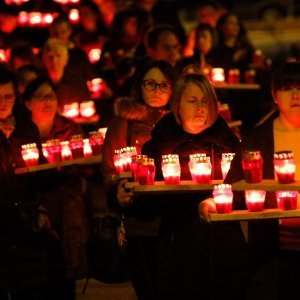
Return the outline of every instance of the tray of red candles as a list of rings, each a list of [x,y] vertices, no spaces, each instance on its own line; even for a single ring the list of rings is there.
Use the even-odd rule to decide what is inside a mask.
[[[222,182],[221,180],[214,180],[210,183],[204,184],[197,184],[196,181],[188,180],[190,181],[182,181],[178,184],[167,184],[163,181],[155,181],[153,185],[141,185],[137,182],[126,182],[125,188],[131,189],[134,194],[157,194],[188,193],[193,193],[199,191],[213,191],[214,185],[218,184]]]
[[[51,163],[47,163],[34,166],[18,168],[15,169],[15,174],[21,174],[33,172],[42,171],[52,169],[59,169],[63,167],[74,165],[86,165],[97,164],[101,163],[102,159],[102,155],[94,155],[86,157],[73,159]]]

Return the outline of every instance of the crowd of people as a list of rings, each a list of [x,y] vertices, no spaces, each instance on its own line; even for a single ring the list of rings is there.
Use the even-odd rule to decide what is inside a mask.
[[[189,155],[201,152],[210,158],[212,166],[212,180],[222,179],[221,162],[222,153],[236,153],[225,182],[231,184],[244,178],[241,162],[242,152],[247,148],[261,151],[264,161],[264,179],[274,179],[273,152],[285,150],[293,151],[297,165],[296,180],[300,173],[299,133],[300,123],[300,63],[294,58],[282,57],[283,67],[275,66],[253,46],[241,21],[229,8],[216,1],[202,1],[193,4],[199,23],[187,33],[175,10],[163,1],[136,0],[131,2],[82,0],[77,5],[80,20],[76,24],[67,16],[73,6],[59,4],[54,1],[29,0],[21,4],[0,4],[0,48],[5,50],[6,58],[0,62],[0,194],[0,299],[75,300],[75,280],[89,277],[87,247],[93,222],[87,201],[90,188],[97,191],[95,202],[105,202],[109,212],[123,219],[127,243],[124,255],[126,271],[139,300],[174,299],[254,299],[296,299],[297,279],[300,272],[299,260],[299,219],[279,221],[249,221],[247,235],[238,222],[209,224],[209,214],[217,211],[209,192],[156,196],[150,195],[137,197],[124,186],[130,179],[114,180],[118,174],[114,161],[115,150],[126,147],[135,147],[137,153],[153,158],[156,167],[155,180],[164,180],[161,169],[162,155],[178,154],[181,167],[181,180],[192,180],[188,165]],[[101,168],[72,166],[59,170],[50,170],[16,175],[13,169],[26,166],[21,156],[22,144],[36,143],[39,152],[39,163],[46,163],[41,144],[51,140],[69,141],[74,135],[88,136],[85,128],[62,115],[64,105],[91,99],[92,95],[87,83],[98,76],[102,78],[107,88],[94,100],[100,117],[96,127],[108,127],[103,146]],[[217,67],[225,69],[226,78],[230,69],[239,69],[241,82],[245,82],[247,71],[252,70],[264,76],[263,83],[272,81],[271,90],[274,101],[273,111],[256,112],[259,117],[269,113],[252,129],[237,135],[219,113],[220,102],[210,77],[210,70]],[[20,11],[35,11],[56,13],[52,23],[42,27],[28,27],[17,24]],[[238,192],[234,197],[234,208],[245,209],[243,198]],[[266,207],[276,207],[274,195],[267,195]],[[101,49],[100,59],[91,59],[92,49]],[[262,270],[271,270],[271,279],[261,278]]]

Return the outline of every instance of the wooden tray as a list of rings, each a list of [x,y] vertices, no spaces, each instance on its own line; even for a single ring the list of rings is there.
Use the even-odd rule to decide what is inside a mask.
[[[240,210],[232,211],[231,213],[223,214],[211,213],[209,217],[211,222],[226,221],[239,221],[248,220],[269,219],[294,218],[299,217],[300,217],[300,209],[292,210],[269,209],[266,209],[261,212],[250,212],[246,210]]]
[[[198,184],[194,181],[181,181],[180,184],[176,185],[167,185],[162,181],[156,181],[154,185],[141,185],[137,182],[130,182],[126,183],[125,188],[130,188],[134,194],[162,194],[185,193],[193,193],[199,191],[212,191],[214,187],[214,185],[222,183],[222,181],[220,180],[213,180],[211,184]]]
[[[55,163],[48,163],[30,167],[16,168],[15,170],[15,174],[21,174],[34,172],[41,171],[58,168],[58,169],[66,166],[77,165],[84,165],[97,164],[101,163],[102,159],[102,155],[95,155],[93,156],[69,160]]]
[[[240,90],[256,90],[260,89],[260,85],[258,84],[249,84],[245,83],[233,84],[223,83],[219,83],[217,84],[213,84],[214,88],[217,89],[223,89]]]
[[[280,184],[275,180],[264,180],[260,183],[247,183],[243,180],[232,184],[232,190],[236,191],[253,190],[277,191],[285,191],[289,190],[294,191],[299,191],[300,193],[300,182],[299,180],[294,182],[295,183],[287,184]]]

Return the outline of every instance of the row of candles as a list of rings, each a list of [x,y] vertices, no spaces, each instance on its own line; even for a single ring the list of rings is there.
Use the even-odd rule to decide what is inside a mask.
[[[116,168],[119,173],[128,171],[132,172],[134,180],[138,182],[142,185],[149,185],[154,184],[155,172],[156,171],[153,158],[149,158],[145,155],[137,155],[135,147],[125,147],[115,151],[114,161]],[[291,151],[274,152],[274,168],[278,182],[281,184],[285,184],[294,182],[295,166],[293,155]],[[197,184],[207,184],[211,182],[211,172],[212,166],[210,161],[210,157],[203,153],[189,155],[189,168],[192,178]],[[260,151],[246,151],[243,153],[242,166],[244,173],[245,181],[249,183],[258,183],[262,181],[262,173],[263,159]],[[179,160],[179,156],[176,154],[162,155],[162,162],[161,166],[165,184],[180,184],[180,176],[181,170]],[[233,193],[232,195],[231,185],[225,184],[220,185],[215,185],[213,194],[218,213],[226,213],[231,212]],[[246,203],[249,211],[263,211],[265,196],[266,192],[262,190],[246,190],[245,195]],[[297,208],[298,191],[277,191],[278,208],[289,210]],[[223,179],[225,179],[235,153],[223,153],[221,163]]]
[[[90,100],[92,101],[84,101],[80,103],[76,102],[73,102],[69,104],[64,105],[62,115],[68,118],[75,118],[80,116],[82,117],[89,118],[96,114],[96,109],[94,101]]]
[[[42,149],[44,157],[47,159],[48,163],[53,163],[80,158],[88,157],[94,155],[100,155],[101,153],[106,131],[107,128],[99,128],[98,131],[93,131],[89,133],[89,138],[85,139],[80,135],[75,135],[68,141],[61,141],[57,139],[50,140],[42,144]],[[39,151],[35,142],[30,144],[26,144],[22,146],[21,154],[27,168],[28,167],[37,166],[39,159]]]
[[[208,75],[214,83],[225,83],[226,79],[225,72],[223,68],[213,68]],[[230,84],[237,84],[241,82],[241,77],[240,70],[238,69],[231,69],[228,71],[227,82]],[[244,77],[245,82],[250,84],[255,83],[256,73],[255,69],[250,69],[245,72]]]

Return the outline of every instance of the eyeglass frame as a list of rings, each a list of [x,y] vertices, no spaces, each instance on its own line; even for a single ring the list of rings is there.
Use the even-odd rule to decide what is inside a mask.
[[[161,83],[157,83],[155,80],[151,79],[146,79],[142,81],[142,86],[146,89],[144,90],[151,91],[156,91],[158,87],[159,89],[162,93],[167,93],[171,91],[172,90],[172,86],[169,82],[165,81]],[[146,87],[147,83],[149,83],[151,82],[156,85],[155,86],[153,89],[150,89]],[[169,90],[165,91],[160,88],[165,85],[165,86],[169,88],[167,89]]]
[[[46,95],[34,95],[32,96],[32,100],[35,100],[39,102],[55,101],[59,100],[58,99],[56,94],[51,94]]]

